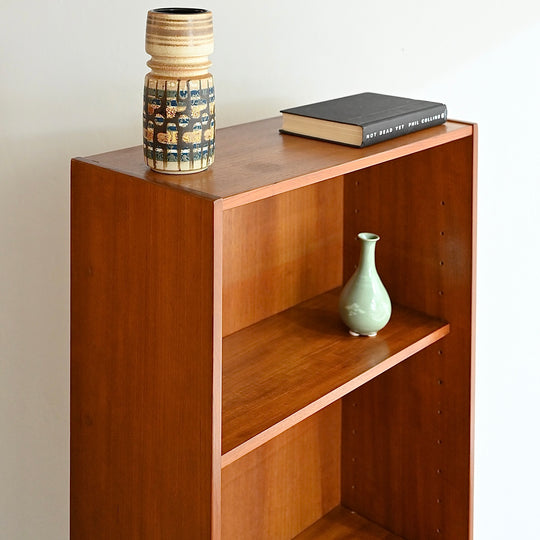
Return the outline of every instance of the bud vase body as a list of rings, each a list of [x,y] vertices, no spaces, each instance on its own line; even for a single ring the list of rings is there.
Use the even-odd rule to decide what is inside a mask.
[[[165,8],[148,11],[146,35],[146,52],[153,57],[147,62],[152,71],[145,76],[143,112],[143,149],[145,162],[153,170],[164,173],[179,174],[199,172],[209,167],[214,162],[215,136],[215,99],[213,78],[208,69],[210,64],[208,57],[213,51],[212,13],[206,10],[187,8]]]
[[[391,302],[388,294],[377,272],[375,262],[375,246],[379,238],[376,234],[369,233],[360,233],[358,237],[360,244],[360,257],[358,266],[353,274],[342,290],[339,301],[339,310],[341,318],[350,330],[351,335],[375,336],[389,321],[391,314]]]

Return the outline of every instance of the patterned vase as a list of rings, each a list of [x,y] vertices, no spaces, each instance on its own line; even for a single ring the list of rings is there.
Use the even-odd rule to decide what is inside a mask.
[[[375,336],[389,321],[391,314],[391,304],[389,296],[377,272],[375,264],[375,246],[380,237],[375,234],[369,233],[361,233],[357,235],[361,243],[359,263],[354,273],[342,290],[339,301],[339,310],[342,320],[350,328],[349,333],[354,336]]]
[[[143,121],[143,146],[145,163],[153,170],[164,173],[178,174],[199,172],[209,167],[214,162],[215,132],[214,91],[213,76],[207,71],[211,64],[208,57],[213,51],[213,37],[212,14],[209,10],[191,8],[162,8],[148,11],[146,33],[146,52],[152,57],[147,63],[151,70],[145,77]]]

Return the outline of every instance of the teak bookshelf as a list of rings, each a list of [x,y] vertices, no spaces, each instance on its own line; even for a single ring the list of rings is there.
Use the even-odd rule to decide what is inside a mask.
[[[144,165],[140,147],[72,160],[71,512],[71,538],[79,540],[221,539],[225,540],[338,539],[471,539],[476,162],[476,126],[456,121],[361,150],[278,133],[279,118],[217,130],[216,163],[206,172],[178,177],[150,172]],[[351,338],[337,316],[338,291],[353,271],[359,253],[355,235],[362,230],[378,233],[377,267],[394,305],[390,323],[374,338]]]

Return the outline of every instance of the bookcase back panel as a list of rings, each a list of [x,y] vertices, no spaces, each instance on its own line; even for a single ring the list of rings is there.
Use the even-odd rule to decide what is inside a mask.
[[[314,296],[341,285],[342,269],[343,208],[343,177],[332,179],[245,205],[225,210],[223,218],[223,335],[225,336]]]
[[[394,302],[437,316],[449,319],[450,313],[459,314],[467,311],[470,317],[463,319],[457,317],[454,323],[470,329],[473,229],[473,184],[472,171],[473,149],[472,136],[352,173],[344,178],[344,280],[350,276],[358,259],[358,243],[355,235],[363,230],[378,234],[381,238],[376,247],[377,269]]]
[[[358,246],[354,239],[359,231],[369,231],[380,235],[376,255],[378,271],[393,301],[450,321],[450,334],[445,339],[361,388],[344,401],[343,458],[344,475],[343,494],[345,504],[392,531],[407,538],[432,538],[439,533],[443,538],[461,540],[469,535],[470,483],[472,353],[475,178],[474,174],[475,144],[472,136],[347,175],[344,186],[344,280],[352,273],[358,257]]]
[[[338,401],[300,423],[223,469],[222,474],[222,540],[290,540],[340,503],[340,466],[341,402]]]
[[[347,396],[343,400],[343,504],[405,538],[423,539],[434,538],[437,530],[443,530],[443,501],[445,497],[444,481],[441,477],[444,450],[438,442],[442,437],[442,417],[437,411],[442,409],[443,393],[436,383],[437,370],[430,367],[429,349],[412,357]],[[459,538],[445,534],[444,538]]]

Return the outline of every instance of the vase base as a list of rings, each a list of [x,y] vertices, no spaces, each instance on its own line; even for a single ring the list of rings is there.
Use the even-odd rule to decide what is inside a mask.
[[[174,175],[180,175],[195,174],[201,172],[202,172],[208,169],[210,165],[206,166],[207,167],[191,170],[172,170],[154,169],[153,167],[149,166],[150,169],[155,172],[163,174]]]
[[[377,335],[377,332],[361,333],[354,332],[353,330],[349,330],[349,334],[354,337],[364,336],[365,337],[373,337]]]

